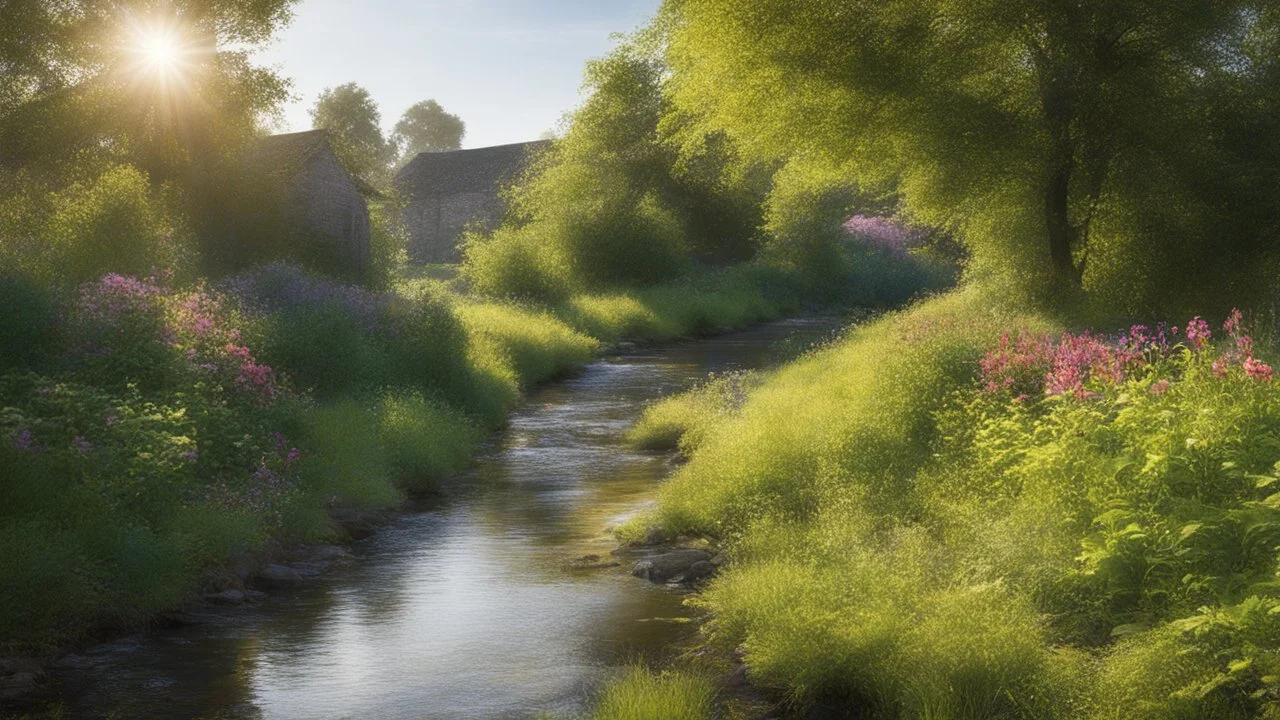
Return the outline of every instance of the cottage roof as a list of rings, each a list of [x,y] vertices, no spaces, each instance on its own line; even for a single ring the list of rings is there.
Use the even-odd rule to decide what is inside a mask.
[[[445,152],[421,153],[405,166],[396,177],[396,187],[410,195],[449,195],[457,193],[491,191],[518,175],[536,152],[550,146],[551,142],[543,140],[481,148]]]
[[[249,156],[252,163],[268,174],[287,180],[297,175],[318,153],[334,153],[329,131],[322,129],[267,136],[258,139]],[[360,177],[348,172],[348,176],[359,192],[366,197],[382,197],[381,193]]]

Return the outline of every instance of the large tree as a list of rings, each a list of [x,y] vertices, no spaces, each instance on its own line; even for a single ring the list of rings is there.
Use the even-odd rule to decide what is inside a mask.
[[[180,176],[195,164],[237,152],[252,137],[263,114],[273,111],[287,95],[288,83],[269,70],[252,65],[249,54],[288,20],[294,0],[170,0],[162,4],[145,0],[0,0],[0,176],[14,177],[19,170],[59,177],[88,162],[124,162],[138,165],[157,178]]]
[[[335,144],[335,150],[349,170],[369,182],[378,183],[384,179],[392,158],[393,148],[382,135],[380,111],[367,90],[352,82],[323,90],[310,112],[314,128],[329,130]]]
[[[1090,275],[1105,275],[1134,255],[1133,249],[1199,248],[1180,256],[1222,255],[1203,251],[1210,242],[1244,258],[1276,239],[1261,219],[1277,209],[1280,132],[1280,2],[1265,0],[667,0],[659,21],[668,36],[673,95],[678,106],[699,113],[761,157],[819,159],[857,181],[865,189],[896,195],[910,214],[924,221],[958,228],[985,262],[1013,267],[1043,287],[1087,283]],[[1205,236],[1212,218],[1233,223],[1230,237]]]
[[[449,113],[434,99],[428,99],[412,106],[406,110],[394,128],[392,139],[401,154],[402,162],[406,162],[420,153],[451,151],[460,149],[465,133],[465,123],[459,116]]]

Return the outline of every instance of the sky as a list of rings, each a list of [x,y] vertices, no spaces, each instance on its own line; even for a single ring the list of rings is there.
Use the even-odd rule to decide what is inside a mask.
[[[606,53],[612,45],[610,34],[634,30],[654,15],[660,0],[430,0],[302,0],[295,8],[295,19],[270,45],[256,54],[259,63],[275,67],[293,80],[295,99],[285,107],[285,130],[296,131],[310,129],[308,111],[323,88],[353,81],[366,88],[380,107],[384,129],[389,132],[406,108],[430,97],[466,122],[464,149],[531,140],[558,126],[563,115],[580,104],[583,63]]]

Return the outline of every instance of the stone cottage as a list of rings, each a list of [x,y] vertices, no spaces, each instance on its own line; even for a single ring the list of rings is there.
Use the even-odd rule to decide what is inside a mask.
[[[403,168],[395,179],[395,185],[405,202],[402,219],[409,236],[408,253],[411,261],[417,263],[454,263],[460,260],[459,243],[464,229],[471,226],[492,230],[502,218],[505,209],[501,194],[502,187],[518,176],[536,154],[550,145],[550,141],[536,141],[499,146],[437,153],[421,153]]]
[[[250,162],[254,169],[271,180],[276,189],[283,193],[284,210],[291,233],[300,243],[315,244],[302,250],[320,258],[342,274],[361,275],[367,270],[370,258],[370,217],[366,198],[378,195],[374,189],[347,171],[334,152],[328,132],[323,129],[264,137],[257,141],[250,154]]]

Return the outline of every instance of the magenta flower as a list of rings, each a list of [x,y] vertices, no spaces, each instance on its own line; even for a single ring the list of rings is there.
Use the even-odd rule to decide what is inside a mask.
[[[1186,324],[1186,335],[1191,345],[1192,349],[1200,349],[1212,338],[1212,334],[1210,330],[1207,322],[1200,317],[1198,315]]]

